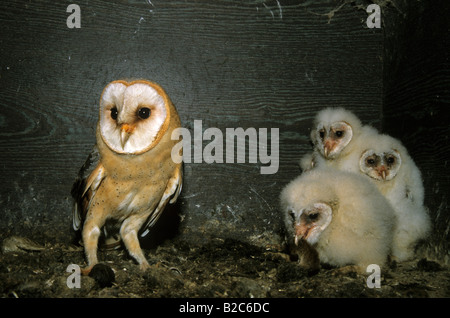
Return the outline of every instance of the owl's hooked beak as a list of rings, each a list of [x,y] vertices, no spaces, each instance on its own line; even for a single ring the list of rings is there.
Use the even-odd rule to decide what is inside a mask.
[[[312,228],[313,227],[309,227],[303,224],[296,224],[295,227],[295,240],[294,238],[295,245],[299,246],[298,245],[300,241],[305,239],[307,238],[309,233]]]
[[[295,235],[295,237],[294,242],[296,246],[298,246],[300,241],[304,238],[297,236],[299,235]]]
[[[127,124],[122,124],[121,128],[120,137],[121,144],[122,148],[124,148],[126,143],[133,132],[135,128],[134,126]]]
[[[382,177],[383,180],[386,180],[387,174],[387,170],[385,166],[381,166],[381,167],[377,169],[378,174]]]
[[[325,157],[328,157],[330,153],[334,148],[335,147],[335,143],[333,141],[327,140],[324,145],[324,153]]]

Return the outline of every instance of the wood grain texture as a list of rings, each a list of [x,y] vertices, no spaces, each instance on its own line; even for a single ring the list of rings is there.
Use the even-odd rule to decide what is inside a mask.
[[[71,212],[70,189],[76,175],[93,145],[100,93],[108,82],[121,78],[145,78],[156,81],[164,87],[178,109],[183,125],[192,130],[194,120],[202,120],[203,128],[216,127],[223,131],[227,128],[280,128],[280,167],[275,175],[260,175],[260,164],[186,164],[185,184],[179,205],[183,220],[180,225],[180,234],[187,239],[207,238],[212,235],[240,238],[263,245],[279,242],[280,221],[278,207],[278,196],[283,186],[299,173],[298,159],[310,149],[308,138],[311,121],[316,112],[326,106],[342,106],[354,111],[366,122],[381,127],[383,92],[382,56],[383,52],[383,32],[365,27],[366,12],[350,5],[342,6],[330,20],[325,14],[339,7],[332,1],[262,1],[76,1],[81,9],[81,29],[66,28],[66,3],[42,1],[3,1],[0,5],[0,151],[1,173],[0,201],[3,209],[0,219],[0,227],[9,232],[54,228],[65,229],[70,236]]]

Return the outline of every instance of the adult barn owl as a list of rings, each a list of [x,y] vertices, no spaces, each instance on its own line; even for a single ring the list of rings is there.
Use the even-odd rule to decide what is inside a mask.
[[[364,139],[366,135],[377,135],[376,129],[368,125],[363,126],[358,118],[351,112],[342,108],[327,108],[318,112],[314,120],[311,132],[311,139],[314,148],[312,153],[306,155],[300,160],[300,166],[304,172],[316,166],[325,165],[336,167],[345,170],[349,170],[353,169],[357,172],[358,163],[349,162],[349,157]]]
[[[129,253],[139,264],[144,271],[149,265],[139,244],[138,233],[145,237],[149,229],[158,219],[167,203],[175,202],[181,190],[182,184],[182,165],[174,163],[171,157],[172,147],[179,141],[171,139],[171,132],[180,125],[180,119],[174,106],[164,90],[158,84],[144,80],[131,81],[118,80],[110,83],[103,90],[100,101],[99,116],[96,133],[96,147],[81,170],[72,190],[75,203],[73,218],[73,226],[75,230],[81,229],[82,238],[88,265],[83,271],[86,275],[98,261],[97,256],[97,248],[100,236],[105,236],[105,242],[116,240],[108,229],[118,228],[120,237]]]
[[[414,254],[414,248],[416,243],[421,239],[425,239],[431,228],[431,222],[426,208],[424,205],[424,190],[420,171],[400,141],[388,135],[379,135],[379,136],[367,138],[361,155],[359,164],[360,172],[368,176],[392,205],[398,219],[398,225],[395,231],[393,250],[393,255],[397,260],[401,261],[410,259]]]
[[[336,266],[355,265],[359,272],[364,272],[369,264],[377,264],[381,266],[385,263],[391,250],[393,235],[393,230],[396,224],[396,218],[391,206],[371,182],[364,177],[358,174],[331,169],[318,167],[301,175],[289,183],[281,192],[280,200],[289,243],[298,245],[301,240],[306,240],[317,252],[321,262]]]

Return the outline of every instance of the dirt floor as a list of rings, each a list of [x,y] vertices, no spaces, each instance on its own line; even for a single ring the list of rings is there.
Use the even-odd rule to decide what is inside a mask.
[[[143,274],[123,249],[99,252],[99,258],[105,266],[100,266],[89,276],[81,276],[80,288],[68,288],[67,281],[74,283],[72,272],[67,272],[67,267],[71,264],[85,265],[82,247],[75,244],[64,244],[56,241],[44,243],[17,237],[8,237],[3,239],[0,261],[0,297],[92,297],[118,297],[123,298],[146,297],[242,297],[270,297],[283,298],[312,297],[450,297],[450,270],[434,262],[422,259],[399,264],[391,263],[389,269],[381,273],[381,288],[369,288],[366,283],[368,277],[354,273],[344,274],[337,274],[335,269],[322,267],[318,273],[308,273],[281,251],[263,249],[236,240],[215,238],[203,246],[191,246],[187,243],[176,239],[168,240],[154,249],[145,251],[152,268]]]

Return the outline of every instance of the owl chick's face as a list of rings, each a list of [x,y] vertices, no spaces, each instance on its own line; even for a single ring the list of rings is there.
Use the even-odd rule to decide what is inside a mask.
[[[115,152],[123,154],[139,154],[149,150],[156,145],[168,126],[170,110],[167,102],[157,89],[152,83],[144,81],[136,81],[132,82],[120,81],[114,81],[106,86],[102,94],[100,102],[100,115],[99,124],[101,136],[109,148]]]
[[[332,209],[330,205],[326,203],[319,202],[309,205],[309,206],[298,211],[291,209],[290,213],[293,219],[295,236],[295,244],[297,245],[302,238],[312,245],[317,243],[322,232],[327,228],[331,221],[332,217]]]
[[[363,153],[360,159],[360,170],[367,175],[374,179],[382,181],[388,181],[393,179],[397,174],[400,168],[401,164],[401,156],[397,150],[392,149],[392,150],[385,152],[376,152],[373,150],[368,150]]]
[[[337,157],[342,151],[349,143],[352,139],[353,135],[352,127],[347,123],[343,121],[340,121],[329,124],[324,124],[320,123],[317,127],[315,132],[315,145],[320,152],[325,158],[329,158],[331,159]]]

